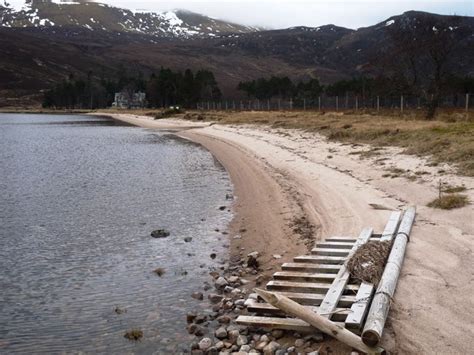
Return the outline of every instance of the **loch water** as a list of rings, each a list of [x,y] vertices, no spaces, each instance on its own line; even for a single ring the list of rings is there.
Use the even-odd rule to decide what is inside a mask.
[[[233,193],[231,183],[226,172],[207,150],[167,132],[160,132],[121,124],[111,119],[77,115],[42,115],[0,114],[0,353],[38,353],[173,354],[188,349],[192,338],[186,331],[186,313],[210,306],[189,296],[195,291],[202,291],[212,269],[218,268],[227,257],[227,237],[217,230],[224,231],[232,217],[231,212],[220,210],[219,206],[230,206],[228,195]],[[141,329],[145,335],[140,342],[132,342],[124,338],[124,333],[131,329]],[[165,239],[152,239],[149,232],[160,228],[168,229],[172,235]],[[152,271],[161,267],[166,271],[161,278]],[[214,260],[210,258],[211,252],[219,256]],[[187,236],[193,239],[188,244],[184,240]]]

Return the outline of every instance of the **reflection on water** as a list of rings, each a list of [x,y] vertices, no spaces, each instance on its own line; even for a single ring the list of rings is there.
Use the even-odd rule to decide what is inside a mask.
[[[201,289],[208,278],[209,268],[218,266],[208,256],[215,251],[224,259],[226,238],[213,230],[225,227],[232,216],[219,210],[231,188],[227,175],[208,152],[194,145],[154,131],[120,125],[108,119],[74,116],[0,115],[0,285],[0,353],[76,353],[82,351],[90,353],[171,353],[187,347],[190,339],[185,330],[185,313],[207,305],[189,297],[192,292]],[[124,332],[132,328],[141,328],[144,332],[144,340],[134,344],[123,338]],[[173,235],[166,239],[152,239],[149,232],[159,228],[169,229]],[[151,271],[160,266],[167,272],[160,278]],[[118,307],[127,311],[119,315],[114,310]],[[184,237],[193,237],[192,243],[184,243]]]

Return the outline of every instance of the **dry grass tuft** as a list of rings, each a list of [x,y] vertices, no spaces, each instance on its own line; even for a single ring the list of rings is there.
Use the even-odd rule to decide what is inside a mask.
[[[388,257],[392,243],[388,242],[370,241],[359,248],[350,259],[347,264],[348,269],[352,277],[356,279],[370,283],[376,286],[379,282],[384,270],[385,263]]]
[[[461,208],[469,204],[469,200],[466,195],[458,194],[450,194],[446,195],[443,195],[434,200],[427,205],[428,207],[449,210],[459,208]]]

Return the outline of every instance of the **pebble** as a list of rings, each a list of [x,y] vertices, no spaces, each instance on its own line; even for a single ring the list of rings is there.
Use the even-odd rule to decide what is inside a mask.
[[[287,350],[288,353],[291,353],[296,352],[296,349],[293,345],[291,348],[290,346]]]
[[[205,322],[207,320],[207,316],[203,315],[198,315],[195,319],[194,321],[196,324],[200,324]]]
[[[223,339],[227,337],[227,330],[223,327],[219,327],[215,332],[215,334],[216,338],[221,339]]]
[[[211,253],[210,256],[211,259],[215,259],[217,257],[216,253]]]
[[[196,292],[192,293],[191,297],[197,300],[203,300],[204,298],[203,294],[200,292]]]
[[[276,259],[280,259],[283,257],[281,256],[282,255],[277,254],[273,255],[273,258]]]
[[[265,346],[266,347],[268,344],[268,342],[264,341],[259,341],[255,347],[256,350],[263,350]]]
[[[303,338],[307,341],[313,341],[319,343],[324,341],[324,337],[323,334],[319,333],[320,334],[315,334],[309,335]]]
[[[267,342],[271,341],[270,340],[269,337],[265,334],[261,336],[260,341]]]
[[[248,353],[251,349],[252,348],[248,345],[242,345],[240,349],[240,352],[243,352]]]
[[[219,350],[223,349],[225,346],[224,342],[222,341],[220,341],[216,343],[215,346],[216,349]]]
[[[279,339],[279,338],[283,337],[284,333],[284,331],[279,329],[276,329],[271,332],[271,336],[275,338],[275,339]]]
[[[188,243],[192,241],[192,237],[185,237],[184,240],[187,244]]]
[[[223,324],[229,324],[231,321],[231,317],[230,317],[226,315],[222,315],[224,316],[219,316],[217,319],[218,323]]]
[[[228,284],[227,280],[223,277],[219,277],[215,282],[215,285],[217,289],[222,289],[227,286],[228,286]]]
[[[272,355],[280,348],[280,344],[274,341],[273,341],[268,344],[268,345],[263,348],[264,354]]]
[[[208,299],[214,304],[218,303],[222,301],[223,297],[224,296],[220,295],[217,294],[212,293],[208,295]]]
[[[239,330],[230,330],[230,332],[228,327],[228,337],[231,342],[235,342],[238,338],[240,335],[240,334]]]
[[[212,340],[209,338],[203,338],[199,343],[199,349],[205,351],[209,349],[212,345]]]
[[[236,344],[239,346],[245,345],[248,344],[248,338],[244,335],[239,335],[237,338]]]
[[[197,316],[197,314],[193,313],[188,313],[186,316],[187,323],[190,324],[188,323],[193,323]]]
[[[303,339],[297,339],[295,342],[295,347],[301,347],[305,344],[305,340]]]
[[[241,279],[237,276],[231,276],[228,278],[228,282],[232,283],[236,283],[240,281],[238,280]]]

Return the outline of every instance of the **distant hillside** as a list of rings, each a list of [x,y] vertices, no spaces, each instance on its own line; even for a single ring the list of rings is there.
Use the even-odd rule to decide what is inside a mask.
[[[0,97],[22,96],[35,94],[72,74],[85,76],[90,71],[95,78],[115,75],[119,69],[131,73],[143,72],[145,76],[157,71],[162,66],[175,70],[194,69],[206,69],[214,72],[224,95],[228,97],[239,97],[236,87],[239,82],[274,75],[284,75],[296,80],[315,78],[326,84],[339,80],[364,75],[377,75],[381,70],[387,73],[394,70],[397,61],[402,61],[399,56],[400,44],[393,40],[400,32],[412,33],[413,38],[405,39],[413,45],[424,39],[435,38],[442,31],[450,33],[457,46],[450,55],[450,71],[459,76],[474,75],[474,17],[444,16],[420,12],[408,12],[401,15],[392,17],[376,25],[355,30],[329,25],[314,28],[300,27],[278,30],[261,30],[247,29],[248,33],[224,33],[223,28],[205,35],[179,35],[171,30],[162,35],[140,32],[130,25],[129,29],[103,29],[98,15],[94,15],[95,27],[88,23],[92,30],[83,24],[56,25],[57,18],[48,17],[55,25],[50,24],[21,27],[12,27],[12,23],[0,28]],[[116,15],[125,13],[135,17],[141,14],[96,4],[62,5],[48,3],[48,8],[61,8],[62,17],[67,9],[73,9],[77,17],[79,13],[93,9]],[[186,28],[196,28],[202,19],[219,22],[196,14],[179,11],[175,15],[186,20]],[[422,28],[420,21],[428,20],[433,24],[431,29]],[[4,18],[13,11],[4,7],[0,12]]]
[[[25,5],[17,9],[11,8],[5,0],[0,7],[0,25],[4,27],[22,28],[27,27],[82,27],[91,31],[100,30],[118,32],[127,32],[172,38],[213,37],[228,33],[244,33],[259,30],[255,28],[230,23],[187,11],[181,10],[162,12],[136,12],[99,3],[84,1],[25,0]]]

